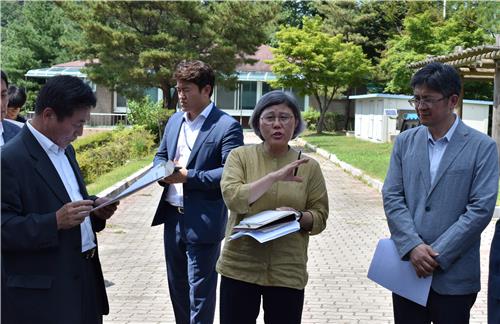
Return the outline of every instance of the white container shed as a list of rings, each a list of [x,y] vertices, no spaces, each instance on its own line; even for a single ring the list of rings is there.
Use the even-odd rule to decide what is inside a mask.
[[[407,101],[413,96],[404,95],[382,94],[351,95],[349,98],[355,101],[355,136],[359,138],[377,142],[389,142],[393,136],[399,134],[399,130],[396,129],[397,117],[405,113],[414,113],[415,111]],[[465,124],[486,134],[488,131],[488,122],[490,106],[494,105],[492,101],[469,100],[463,99],[463,114],[462,118]]]

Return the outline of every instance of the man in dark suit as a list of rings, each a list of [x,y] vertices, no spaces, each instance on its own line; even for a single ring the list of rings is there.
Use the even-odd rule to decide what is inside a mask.
[[[8,95],[8,79],[6,74],[1,70],[1,90],[0,105],[1,109],[0,118],[1,122],[0,127],[0,146],[4,145],[4,144],[10,140],[16,135],[18,134],[21,129],[20,127],[3,119],[6,117],[8,104],[9,100]]]
[[[96,103],[96,99],[90,87],[76,77],[58,76],[48,80],[36,99],[35,115],[14,139],[2,147],[1,154],[1,224],[2,276],[2,323],[8,324],[33,323],[61,324],[72,323],[90,324],[102,323],[102,315],[108,313],[108,305],[102,273],[97,251],[96,232],[104,229],[106,221],[116,210],[116,204],[91,212],[92,208],[106,202],[105,198],[89,197],[84,184],[71,142],[82,134],[84,124],[90,117],[90,110]]]
[[[495,230],[495,232],[492,243],[490,253],[489,279],[488,284],[488,324],[496,324],[500,323],[500,220],[497,220]]]
[[[220,190],[220,181],[225,160],[232,149],[243,144],[243,136],[241,127],[235,119],[215,107],[210,99],[214,84],[214,73],[208,65],[200,61],[183,61],[178,65],[175,75],[177,82],[176,87],[182,111],[175,114],[169,119],[155,161],[174,160],[180,169],[162,181],[165,188],[153,221],[153,225],[164,224],[164,240],[169,290],[177,323],[212,323],[214,318],[217,278],[215,267],[220,251],[220,243],[223,238],[227,217],[227,212]]]

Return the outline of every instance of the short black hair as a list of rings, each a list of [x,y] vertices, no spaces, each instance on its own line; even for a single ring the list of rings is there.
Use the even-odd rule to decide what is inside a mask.
[[[95,107],[97,101],[91,87],[78,77],[63,75],[50,78],[40,91],[37,97],[35,107],[35,114],[39,115],[48,107],[52,108],[55,112],[58,119],[60,121],[67,117],[71,117],[76,110],[91,107]]]
[[[25,104],[27,97],[24,88],[20,88],[13,85],[12,85],[8,87],[8,97],[9,95],[8,107],[17,108],[23,108],[21,107]]]
[[[211,86],[210,96],[212,95],[215,83],[215,74],[212,68],[208,64],[198,60],[193,61],[189,61],[183,60],[177,65],[174,77],[176,80],[180,80],[184,81],[191,82],[197,85],[200,91],[207,85]]]
[[[433,62],[423,67],[414,74],[411,80],[411,86],[413,90],[415,87],[424,85],[430,89],[438,92],[447,97],[454,95],[460,95],[461,91],[461,82],[459,74],[452,66],[437,62]]]
[[[7,87],[9,86],[9,84],[8,79],[6,74],[2,69],[1,72],[1,79],[5,82]]]
[[[291,93],[280,90],[275,90],[267,93],[259,99],[255,107],[250,120],[250,124],[256,135],[262,140],[264,140],[261,133],[259,121],[263,111],[267,108],[275,105],[284,104],[291,109],[295,118],[298,122],[297,126],[295,127],[292,139],[296,138],[305,128],[305,124],[301,117],[301,113],[296,99]]]

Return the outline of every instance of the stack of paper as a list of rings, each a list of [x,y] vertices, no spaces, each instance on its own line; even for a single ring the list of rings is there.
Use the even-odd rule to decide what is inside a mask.
[[[381,239],[378,243],[368,273],[368,278],[395,293],[403,297],[421,305],[426,306],[429,293],[432,281],[432,275],[422,279],[418,277],[415,270],[410,262],[401,260],[394,243],[391,239]]]
[[[298,213],[291,211],[283,211],[271,210],[269,211],[264,211],[254,215],[245,218],[233,228],[234,232],[230,237],[230,239],[236,239],[245,236],[249,236],[262,243],[266,242],[300,230],[300,223],[297,221]]]

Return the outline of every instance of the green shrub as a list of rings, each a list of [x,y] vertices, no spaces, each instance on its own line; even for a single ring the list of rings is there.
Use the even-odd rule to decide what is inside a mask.
[[[139,101],[134,101],[132,100],[128,102],[129,112],[127,116],[128,120],[134,125],[141,125],[155,135],[155,141],[159,142],[161,139],[161,132],[169,117],[173,114],[173,110],[168,110],[164,108],[162,102],[153,103],[148,96]]]
[[[84,179],[87,184],[94,182],[100,176],[111,171],[115,168],[124,164],[131,160],[143,158],[152,152],[155,145],[154,136],[143,126],[135,126],[131,128],[124,128],[108,132],[110,135],[101,136],[106,137],[109,141],[102,141],[97,144],[88,142],[85,146],[77,144],[77,157]],[[103,138],[99,137],[96,139],[100,140]]]
[[[74,146],[75,151],[83,151],[99,146],[101,146],[106,143],[112,140],[112,135],[113,131],[105,131],[103,132],[95,133],[84,137],[79,139],[73,143],[73,148]]]
[[[320,113],[318,111],[314,110],[311,108],[309,108],[309,110],[302,113],[302,117],[306,124],[308,129],[314,131],[316,130],[316,128],[320,115]]]
[[[324,121],[325,131],[338,131],[343,129],[344,128],[345,120],[345,116],[341,114],[333,112],[326,112]]]
[[[335,112],[326,112],[324,120],[324,126],[323,131],[338,131],[344,129],[345,120],[345,116],[342,115]],[[311,109],[301,114],[303,118],[306,123],[308,129],[312,131],[316,131],[318,122],[320,118],[320,112]]]

